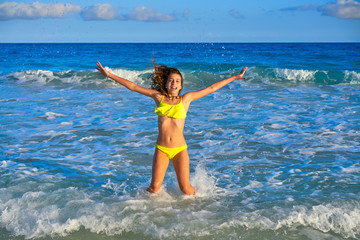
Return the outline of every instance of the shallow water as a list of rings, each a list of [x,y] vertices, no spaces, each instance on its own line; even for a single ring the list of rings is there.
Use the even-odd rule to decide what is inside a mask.
[[[8,50],[6,56],[21,54],[23,65],[13,63],[6,69],[1,67],[0,110],[1,131],[0,136],[0,239],[249,239],[360,239],[360,87],[359,44],[307,44],[201,44],[139,44],[109,45],[112,51],[97,58],[92,44],[56,45],[5,45],[0,46]],[[157,133],[157,121],[152,100],[135,94],[96,74],[93,69],[98,59],[113,72],[144,86],[148,86],[146,77],[151,71],[151,55],[143,56],[155,49],[159,61],[181,68],[185,78],[185,92],[198,89],[237,72],[245,65],[249,67],[246,81],[233,82],[217,92],[192,103],[186,120],[185,135],[191,160],[191,182],[197,190],[196,196],[190,197],[181,195],[172,164],[168,170],[161,192],[153,195],[146,192],[151,176],[151,164]],[[239,49],[248,55],[237,58]],[[131,51],[126,59],[121,54],[125,51]],[[89,52],[77,57],[77,51]],[[303,51],[313,52],[313,59]],[[279,56],[272,60],[266,55]],[[48,54],[59,51],[60,56]]]

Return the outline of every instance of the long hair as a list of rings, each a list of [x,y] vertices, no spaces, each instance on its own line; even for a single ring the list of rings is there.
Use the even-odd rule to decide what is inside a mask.
[[[151,81],[151,88],[158,91],[162,94],[166,96],[168,96],[166,85],[169,75],[174,73],[180,75],[181,77],[181,87],[183,87],[183,77],[181,73],[178,69],[174,68],[168,67],[165,65],[157,65],[154,59],[153,58],[154,73],[149,76],[149,78]],[[182,89],[178,92],[180,96],[180,93]]]

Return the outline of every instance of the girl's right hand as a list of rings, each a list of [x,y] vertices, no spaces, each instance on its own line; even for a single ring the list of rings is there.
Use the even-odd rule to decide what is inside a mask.
[[[100,72],[96,75],[102,75],[106,77],[110,76],[109,75],[109,72],[103,67],[99,61],[95,64],[97,65],[96,69]]]
[[[239,80],[237,79],[246,80],[246,78],[242,76],[245,74],[245,73],[247,69],[247,67],[246,67],[242,69],[240,73],[241,74],[239,74],[235,76],[234,75],[235,79],[236,79]]]

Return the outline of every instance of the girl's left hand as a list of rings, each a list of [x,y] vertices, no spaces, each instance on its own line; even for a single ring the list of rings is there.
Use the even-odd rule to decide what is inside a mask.
[[[108,77],[109,73],[101,64],[99,61],[95,64],[97,65],[96,69],[101,73],[96,74],[98,75],[102,75],[106,77]]]

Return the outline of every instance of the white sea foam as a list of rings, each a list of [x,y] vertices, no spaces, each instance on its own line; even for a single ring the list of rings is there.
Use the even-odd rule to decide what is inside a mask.
[[[73,123],[71,122],[62,122],[59,124],[66,126],[73,125]]]
[[[216,179],[212,176],[209,173],[206,169],[202,164],[198,164],[196,167],[195,172],[193,176],[190,181],[196,190],[196,196],[202,197],[209,196],[216,194],[224,193],[224,190],[216,186]]]
[[[360,172],[360,166],[357,164],[354,165],[349,167],[341,167],[342,171],[342,172],[347,173],[356,173]]]
[[[24,71],[16,72],[14,73],[9,75],[9,76],[14,77],[20,82],[24,83],[25,82],[36,82],[40,84],[46,84],[46,83],[54,78],[54,76],[53,72],[49,71],[39,70],[28,70]]]
[[[7,163],[4,159],[1,163],[0,167],[6,168],[7,167]]]
[[[258,181],[250,181],[249,185],[246,186],[242,189],[254,189],[262,187],[262,183]]]
[[[88,142],[92,141],[96,139],[96,137],[90,136],[88,137],[84,137],[79,140],[82,142]]]
[[[104,77],[96,75],[97,71],[92,71],[88,72],[82,71],[70,71],[72,70],[55,72],[42,70],[26,70],[8,74],[6,77],[11,79],[13,78],[21,83],[25,83],[43,85],[66,86],[92,86],[109,87],[120,86],[113,81],[107,80]],[[125,78],[138,84],[143,84],[147,83],[146,75],[152,72],[152,70],[138,70],[116,69],[112,69],[105,67],[108,71],[117,75]]]
[[[360,84],[360,72],[351,71],[347,71],[346,69],[345,74],[345,80],[349,82],[351,83],[349,84],[353,84],[355,85]]]
[[[274,70],[277,76],[281,78],[286,79],[293,81],[305,82],[310,80],[314,80],[315,78],[315,74],[319,71],[304,70],[286,69],[281,69],[277,68]]]
[[[330,204],[313,206],[312,208],[307,208],[303,206],[296,207],[290,214],[287,219],[282,220],[277,223],[276,227],[277,229],[283,226],[290,226],[298,224],[305,226],[310,226],[314,228],[323,232],[327,232],[332,231],[341,235],[345,237],[351,237],[356,238],[360,233],[360,206],[358,202],[354,202],[354,206],[347,204],[340,206]]]
[[[346,238],[350,237],[355,238],[359,237],[360,233],[360,206],[359,202],[355,202],[353,206],[350,204],[346,204],[342,206],[339,206],[331,204],[319,205],[311,207],[301,206],[297,206],[290,210],[279,207],[275,207],[267,212],[266,210],[256,210],[252,212],[239,212],[235,218],[220,225],[221,228],[243,226],[250,229],[273,230],[277,230],[286,227],[292,228],[301,226],[306,228],[310,227],[321,232],[326,233],[332,231]],[[271,216],[265,216],[271,212]]]
[[[39,117],[41,117],[45,118],[49,120],[56,119],[54,118],[62,117],[66,116],[66,115],[58,113],[52,112],[47,112],[43,115]]]
[[[6,77],[10,78],[14,78],[20,82],[23,83],[30,83],[42,85],[46,85],[51,83],[55,84],[68,83],[80,83],[80,82],[85,76],[78,76],[77,73],[82,73],[80,72],[75,72],[68,70],[69,71],[56,72],[41,70],[27,70],[25,71],[21,71],[13,73],[11,73]]]
[[[238,87],[238,83],[241,87],[258,88],[258,86],[248,83],[262,81],[270,84],[274,81],[282,80],[286,80],[293,83],[316,83],[319,79],[322,84],[324,80],[341,84],[353,84],[355,85],[360,83],[360,73],[353,71],[339,71],[334,79],[332,76],[334,74],[327,71],[298,69],[276,68],[263,69],[258,67],[250,67],[247,72],[247,81],[237,82],[228,86],[229,89],[234,89]],[[66,87],[70,86],[85,87],[89,86],[94,87],[99,87],[112,88],[120,85],[113,81],[104,79],[104,77],[97,75],[98,71],[73,71],[71,70],[55,72],[43,70],[25,70],[8,74],[7,78],[13,78],[22,83],[30,83],[42,85],[47,85],[62,86]],[[207,86],[215,80],[219,80],[225,77],[211,72],[193,71],[184,71],[184,75],[186,79],[185,84],[185,88],[197,88]],[[104,67],[110,72],[141,85],[148,87],[150,84],[146,77],[154,71],[152,69],[138,70],[130,69],[114,68]],[[338,76],[342,76],[340,80]]]
[[[119,195],[117,194],[121,193],[125,194],[127,192],[126,189],[129,186],[124,182],[120,184],[117,184],[110,181],[112,180],[108,179],[107,183],[102,185],[102,187],[107,188],[105,189],[109,189],[113,191],[114,191],[115,195]]]
[[[137,70],[119,69],[111,69],[107,67],[106,68],[107,70],[112,73],[118,76],[120,76],[126,79],[134,82],[138,84],[144,84],[148,81],[147,80],[143,75],[149,74],[153,72],[154,71],[150,69],[148,70]]]

